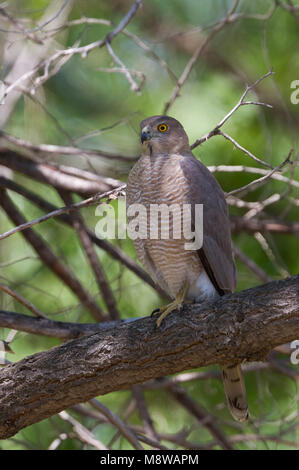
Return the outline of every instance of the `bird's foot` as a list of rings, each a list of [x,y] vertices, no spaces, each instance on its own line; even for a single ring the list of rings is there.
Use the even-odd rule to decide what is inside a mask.
[[[159,318],[155,321],[158,328],[161,324],[164,318],[173,311],[177,309],[180,310],[181,306],[182,308],[182,303],[180,303],[175,300],[174,301],[167,305],[163,307],[156,309],[152,312],[152,316],[156,314],[159,314]]]
[[[159,316],[156,322],[157,327],[159,327],[164,319],[168,315],[173,311],[176,310],[180,310],[182,307],[185,296],[188,289],[188,285],[184,283],[184,285],[178,293],[174,301],[173,301],[167,305],[160,308],[154,310],[151,315],[152,316],[155,314],[159,314]]]

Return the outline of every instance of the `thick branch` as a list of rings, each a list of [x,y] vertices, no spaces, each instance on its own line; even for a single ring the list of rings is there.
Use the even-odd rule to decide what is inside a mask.
[[[280,281],[276,281],[238,293],[226,296],[211,304],[185,306],[184,311],[180,313],[172,313],[162,324],[161,328],[156,328],[154,319],[149,317],[126,323],[120,323],[95,334],[70,341],[60,346],[28,357],[15,364],[4,367],[0,374],[1,395],[0,400],[0,438],[8,438],[23,428],[48,417],[75,404],[88,400],[92,397],[127,388],[150,379],[197,367],[218,363],[238,363],[244,360],[261,360],[275,346],[291,341],[299,337],[299,275]]]

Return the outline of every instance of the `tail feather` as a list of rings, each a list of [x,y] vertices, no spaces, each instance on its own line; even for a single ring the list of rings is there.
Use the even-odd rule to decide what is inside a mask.
[[[238,421],[243,422],[248,420],[248,408],[245,385],[244,383],[243,376],[240,364],[229,366],[222,366],[221,368],[222,376],[224,387],[225,394],[227,399],[228,406],[230,410],[233,417]]]

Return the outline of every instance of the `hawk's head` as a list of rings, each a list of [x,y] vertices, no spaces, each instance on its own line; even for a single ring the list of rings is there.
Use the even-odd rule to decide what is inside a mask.
[[[141,131],[141,140],[144,150],[150,148],[152,152],[161,154],[162,153],[176,153],[188,150],[190,149],[187,135],[182,125],[175,119],[168,116],[158,115],[147,118],[140,123]]]

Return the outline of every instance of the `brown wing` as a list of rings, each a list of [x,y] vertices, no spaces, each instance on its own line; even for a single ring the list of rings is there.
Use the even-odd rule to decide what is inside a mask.
[[[224,194],[219,184],[210,171],[190,153],[182,160],[181,165],[184,175],[188,183],[189,193],[187,199],[190,204],[203,204],[203,246],[198,252],[202,263],[209,277],[220,295],[232,292],[236,285],[236,271],[232,251],[229,215]]]

